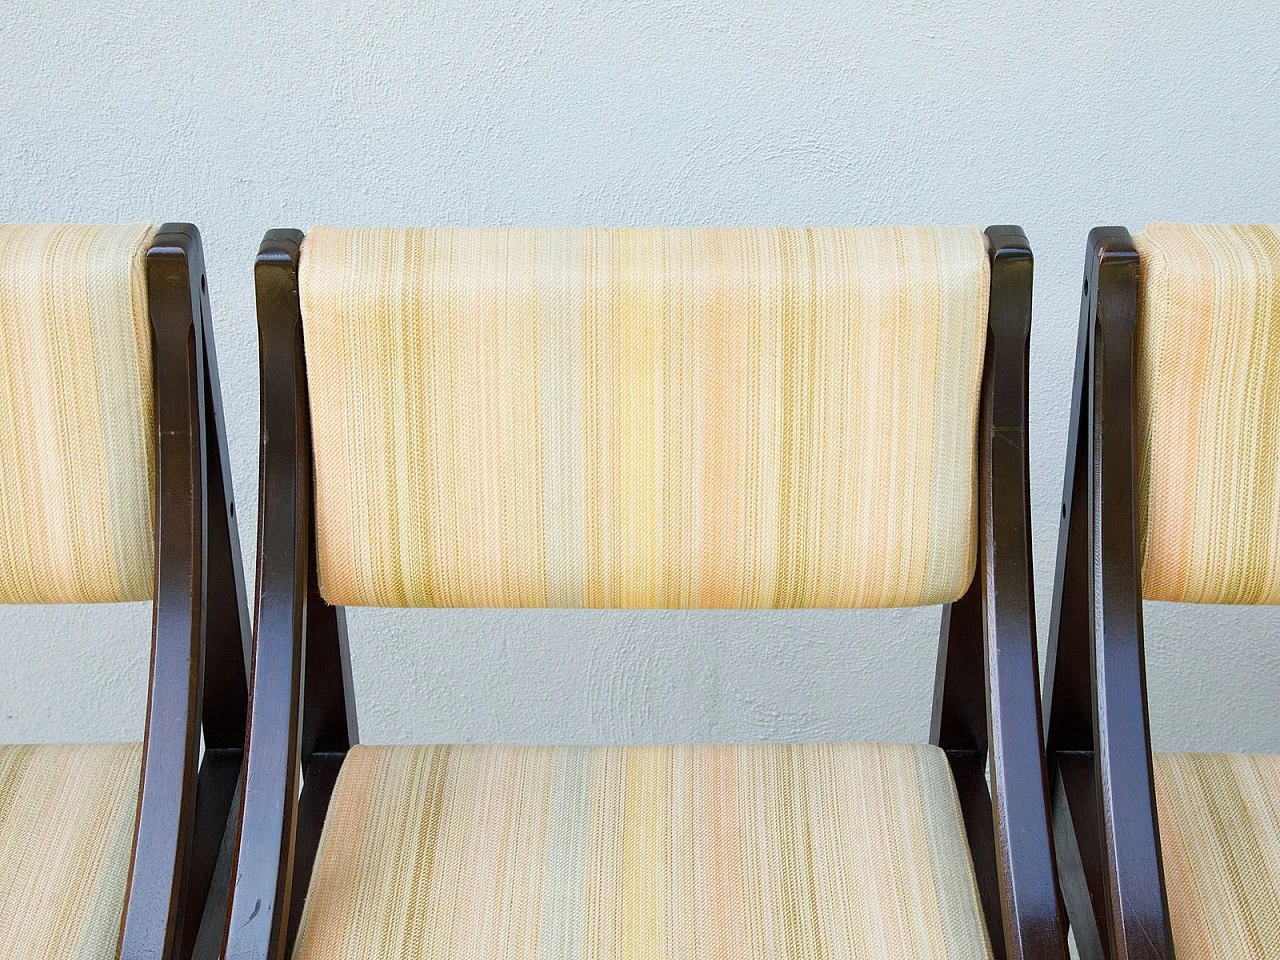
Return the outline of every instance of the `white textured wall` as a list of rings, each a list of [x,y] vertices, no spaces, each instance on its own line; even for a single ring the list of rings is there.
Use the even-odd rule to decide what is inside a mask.
[[[1048,5],[949,0],[919,3],[648,0],[426,4],[412,0],[286,4],[9,0],[0,23],[0,220],[193,220],[204,233],[246,558],[252,558],[256,498],[257,384],[251,261],[264,228],[330,222],[349,224],[871,224],[902,222],[1020,222],[1037,251],[1032,413],[1036,573],[1041,633],[1047,625],[1084,236],[1093,224],[1119,222],[1138,228],[1148,219],[1280,221],[1280,24],[1265,4],[1133,1]],[[937,610],[873,613],[354,612],[350,618],[359,698],[366,740],[635,741],[925,737],[931,691]],[[150,608],[0,609],[0,741],[138,737],[141,733]],[[1153,726],[1159,747],[1280,750],[1275,704],[1280,678],[1280,614],[1273,610],[1148,607],[1147,619]]]

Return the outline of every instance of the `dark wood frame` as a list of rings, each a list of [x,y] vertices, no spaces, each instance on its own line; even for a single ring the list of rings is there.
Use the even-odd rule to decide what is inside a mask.
[[[1027,385],[1033,256],[1018,227],[991,227],[987,232],[991,276],[990,315],[979,429],[979,543],[977,573],[967,594],[944,611],[931,739],[946,751],[956,779],[993,947],[999,960],[1066,957],[1066,920],[1056,879],[1041,728],[1032,592],[1027,451]],[[232,894],[223,954],[228,960],[283,960],[290,951],[335,778],[357,732],[343,611],[320,598],[315,571],[309,414],[298,281],[301,232],[273,229],[263,239],[255,267],[261,356],[262,428],[257,597],[246,774]],[[984,780],[989,760],[994,802]]]
[[[1043,751],[1032,571],[1028,452],[1028,389],[1033,260],[1024,232],[1014,225],[987,228],[991,286],[978,441],[979,486],[978,493],[979,539],[975,577],[964,597],[944,607],[930,740],[946,751],[957,787],[993,951],[997,960],[1067,956],[1066,918],[1056,876],[1054,843],[1050,828],[1045,755]]]
[[[1054,827],[1061,858],[1061,878],[1072,928],[1082,960],[1151,960],[1175,956],[1164,885],[1154,793],[1147,705],[1135,504],[1134,387],[1134,331],[1138,313],[1138,255],[1127,229],[1106,226],[1090,232],[1083,289],[1072,414],[1069,430],[1045,696],[1049,720],[1045,743],[1051,772]]]
[[[127,960],[185,960],[193,955],[202,927],[218,932],[227,890],[214,877],[229,868],[228,825],[239,787],[247,705],[246,660],[250,631],[200,233],[192,224],[167,223],[160,226],[146,253],[146,280],[151,324],[156,455],[155,502],[155,591],[149,695],[136,826],[118,956]]]
[[[265,235],[254,267],[260,343],[261,429],[257,575],[245,785],[241,801],[234,874],[223,944],[224,958],[285,958],[291,949],[333,785],[350,746],[357,742],[355,704],[343,609],[324,603],[317,586],[313,531],[311,439],[297,268],[303,234],[295,230],[272,230]]]

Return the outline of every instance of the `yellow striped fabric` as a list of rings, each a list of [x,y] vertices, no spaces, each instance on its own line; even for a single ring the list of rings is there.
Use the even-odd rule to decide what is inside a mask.
[[[0,603],[95,602],[149,599],[153,593],[153,519],[154,453],[150,331],[145,284],[145,253],[154,229],[148,224],[119,226],[0,225]]]
[[[134,833],[141,750],[138,744],[0,746],[0,957],[10,960],[115,960]]]
[[[1165,880],[1178,960],[1238,960],[1280,957],[1280,757],[1261,755],[1197,754],[1156,754],[1153,760]]]
[[[292,960],[398,960],[402,958],[465,957],[469,960],[829,960],[991,957],[956,795],[944,754],[934,747],[875,744],[641,747],[356,747],[344,764],[327,818]]]
[[[1136,381],[1139,502],[1144,594],[1148,599],[1216,603],[1280,603],[1280,235],[1275,227],[1153,224],[1134,237],[1140,256],[1140,308],[1137,331]]]
[[[301,247],[300,288],[312,413],[319,577],[325,598],[341,605],[737,608],[906,606],[951,601],[972,579],[976,541],[976,422],[987,320],[989,272],[983,235],[977,228],[726,229],[347,229],[316,227]]]

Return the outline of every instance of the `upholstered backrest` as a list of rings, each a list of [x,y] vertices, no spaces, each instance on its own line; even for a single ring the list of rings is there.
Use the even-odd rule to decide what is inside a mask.
[[[0,225],[0,602],[98,602],[148,599],[153,595],[153,523],[154,454],[150,332],[145,279],[145,253],[154,229],[148,224],[117,226]]]
[[[976,425],[988,311],[989,271],[983,234],[975,228],[742,229],[320,229],[307,234],[301,252],[300,287],[314,448],[318,565],[322,592],[334,604],[399,606],[731,607],[735,608],[900,606],[945,602],[962,594],[972,577],[976,547]]]
[[[1275,227],[1153,224],[1134,237],[1140,260],[1140,306],[1137,330],[1136,378],[1139,511],[1144,593],[1148,599],[1226,603],[1280,603],[1280,235]]]

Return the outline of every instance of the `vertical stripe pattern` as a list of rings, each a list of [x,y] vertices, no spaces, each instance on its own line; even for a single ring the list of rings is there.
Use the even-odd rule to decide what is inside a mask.
[[[115,960],[134,830],[141,748],[136,744],[0,746],[0,956],[8,960]]]
[[[0,225],[0,603],[97,602],[149,599],[153,593],[153,520],[154,452],[150,329],[145,286],[145,254],[153,229],[147,224],[117,226]]]
[[[596,747],[355,747],[344,764],[327,817],[293,960],[383,960],[464,956],[471,960],[823,960],[990,957],[954,786],[943,753],[933,747],[874,744],[811,744],[807,745]]]
[[[1148,599],[1216,603],[1280,603],[1280,235],[1275,227],[1152,224],[1134,238],[1140,257],[1140,297],[1136,366],[1139,505],[1144,593]]]
[[[720,229],[315,229],[303,242],[300,279],[314,450],[319,576],[325,598],[341,605],[741,608],[903,606],[951,601],[972,579],[976,540],[976,423],[990,279],[983,235],[976,228]]]
[[[1176,951],[1179,960],[1232,960],[1280,957],[1280,756],[1204,754],[1156,754],[1153,759],[1162,856]]]

